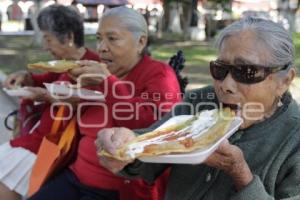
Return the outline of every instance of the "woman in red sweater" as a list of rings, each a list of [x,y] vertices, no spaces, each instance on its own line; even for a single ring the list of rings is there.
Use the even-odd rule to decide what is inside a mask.
[[[146,128],[172,107],[177,102],[181,100],[179,85],[174,72],[171,67],[164,63],[152,59],[143,53],[147,42],[147,25],[144,18],[137,12],[132,9],[125,7],[117,7],[110,10],[103,15],[100,21],[97,34],[98,42],[98,52],[103,63],[98,63],[87,61],[80,62],[83,67],[71,70],[72,75],[79,78],[83,75],[85,76],[79,83],[83,85],[89,85],[105,94],[105,102],[101,102],[94,104],[87,102],[78,106],[77,111],[79,115],[78,122],[82,136],[80,141],[76,160],[70,167],[47,183],[34,195],[28,200],[48,200],[52,199],[61,200],[105,199],[112,200],[116,199],[127,200],[135,200],[154,199],[155,185],[151,186],[141,180],[127,180],[119,177],[110,172],[99,164],[94,143],[98,132],[103,128],[123,126],[133,128]],[[62,189],[65,192],[57,192]]]
[[[31,134],[26,133],[8,143],[0,145],[0,199],[10,200],[19,199],[27,193],[28,187],[28,178],[33,164],[36,158],[36,153],[45,134],[49,133],[53,121],[50,114],[51,103],[53,100],[51,96],[44,87],[43,83],[50,83],[56,81],[67,81],[71,82],[72,80],[67,73],[59,74],[55,73],[33,74],[26,71],[21,71],[9,75],[4,84],[5,87],[12,88],[18,85],[29,86],[34,95],[26,99],[23,99],[21,103],[21,109],[31,109],[34,105],[34,101],[39,101],[44,103],[40,107],[41,117],[34,130],[32,129]],[[73,9],[64,6],[56,5],[48,7],[41,11],[38,17],[38,24],[43,34],[43,42],[44,48],[52,54],[55,59],[80,60],[99,60],[99,56],[95,53],[84,47],[83,20]]]

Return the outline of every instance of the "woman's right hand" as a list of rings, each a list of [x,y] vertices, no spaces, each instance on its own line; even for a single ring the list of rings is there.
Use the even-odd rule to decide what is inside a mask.
[[[130,130],[126,128],[120,127],[122,128],[112,128],[102,129],[102,130],[98,132],[97,138],[95,142],[97,149],[97,154],[103,150],[104,150],[113,155],[115,154],[117,150],[136,137],[133,131]],[[109,170],[114,173],[116,173],[122,170],[125,166],[134,161],[134,160],[125,161],[121,161],[111,158],[103,156],[98,156],[100,162],[102,166],[106,167]]]
[[[19,71],[14,73],[13,73],[7,76],[6,80],[4,81],[3,86],[8,89],[13,89],[20,86],[33,86],[34,82],[30,73],[26,71]]]
[[[98,85],[106,79],[111,74],[107,68],[107,65],[103,63],[95,62],[97,61],[86,60],[83,60],[75,62],[81,66],[81,67],[73,69],[69,71],[69,76],[75,80],[80,86],[89,86]]]

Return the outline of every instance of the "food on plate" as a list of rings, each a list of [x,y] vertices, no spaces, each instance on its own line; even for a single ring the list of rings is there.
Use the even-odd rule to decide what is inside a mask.
[[[74,68],[81,66],[79,65],[74,61],[60,60],[52,60],[54,61],[43,62],[39,62],[31,64],[28,64],[28,68],[31,69],[37,69],[47,71],[49,72],[62,73]]]
[[[140,157],[161,155],[165,154],[190,152],[196,150],[208,148],[225,135],[234,119],[235,119],[235,112],[228,108],[217,110],[206,110],[181,122],[147,133],[139,136],[121,148],[117,150],[116,154],[112,155],[102,150],[99,154],[105,156],[113,157],[119,160],[125,161]]]

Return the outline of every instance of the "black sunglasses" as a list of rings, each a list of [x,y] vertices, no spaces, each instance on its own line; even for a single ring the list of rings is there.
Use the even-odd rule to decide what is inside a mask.
[[[287,64],[282,67],[266,67],[257,65],[247,64],[243,64],[233,65],[225,63],[219,60],[215,60],[217,61],[211,61],[210,64],[210,72],[212,76],[215,80],[219,80],[221,81],[225,79],[229,72],[230,72],[233,79],[238,82],[248,84],[252,84],[260,82],[266,79],[267,76],[273,73],[275,73],[279,71],[286,70],[289,66],[289,64]]]

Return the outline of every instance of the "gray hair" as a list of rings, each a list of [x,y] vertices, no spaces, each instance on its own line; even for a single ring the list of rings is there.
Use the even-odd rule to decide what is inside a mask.
[[[39,28],[43,31],[49,32],[55,36],[61,43],[65,43],[65,39],[70,38],[73,33],[74,43],[77,47],[82,47],[84,44],[84,35],[83,20],[81,16],[72,8],[61,5],[52,5],[43,9],[39,14],[37,20]]]
[[[233,36],[239,33],[244,30],[252,30],[256,35],[260,42],[264,44],[271,53],[271,58],[268,62],[268,66],[273,67],[289,65],[288,69],[294,65],[294,61],[295,49],[294,44],[292,38],[288,32],[280,25],[272,21],[260,18],[249,17],[233,23],[222,30],[216,42],[216,47],[220,50],[223,43],[226,38]]]
[[[145,36],[148,37],[148,28],[147,23],[144,17],[138,12],[133,9],[124,6],[120,6],[120,7],[111,8],[103,14],[100,20],[100,24],[102,19],[109,17],[117,17],[120,21],[121,24],[133,34],[136,40],[138,40],[141,36]]]

